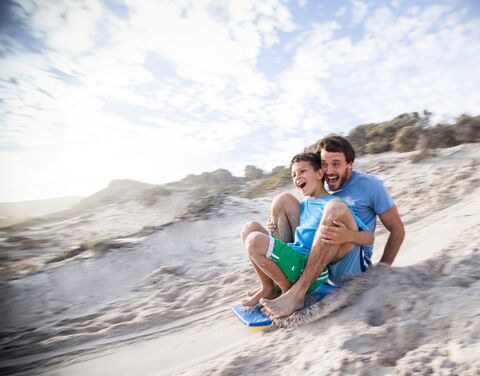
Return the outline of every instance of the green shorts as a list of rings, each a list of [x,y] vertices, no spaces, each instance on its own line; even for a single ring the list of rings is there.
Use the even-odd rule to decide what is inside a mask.
[[[308,256],[300,253],[289,245],[271,236],[270,241],[269,249],[267,253],[267,257],[275,262],[283,272],[288,281],[295,283],[303,272]],[[307,292],[311,292],[320,285],[326,282],[329,276],[328,268],[325,268],[315,282],[310,287]]]

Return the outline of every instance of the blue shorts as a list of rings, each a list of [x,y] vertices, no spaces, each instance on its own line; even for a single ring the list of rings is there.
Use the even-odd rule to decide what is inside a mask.
[[[329,280],[337,286],[341,286],[344,279],[363,272],[367,270],[371,265],[371,261],[369,257],[364,253],[363,247],[356,245],[351,251],[340,260],[334,263],[328,264],[329,272]]]

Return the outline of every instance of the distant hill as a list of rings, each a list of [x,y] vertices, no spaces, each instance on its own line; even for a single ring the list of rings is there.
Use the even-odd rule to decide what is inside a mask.
[[[82,197],[76,196],[66,196],[68,197],[63,197],[48,199],[36,200],[17,202],[6,202],[0,203],[0,227],[10,226],[10,225],[26,221],[33,218],[40,217],[57,212],[69,209],[82,200]]]
[[[159,186],[128,179],[118,179],[110,182],[111,183],[107,187],[84,199],[77,203],[72,209],[75,210],[82,210],[91,209],[102,205],[111,204],[119,204],[133,200],[139,199],[145,192]]]
[[[246,179],[233,176],[230,171],[223,169],[218,169],[211,172],[205,172],[199,175],[190,174],[182,180],[182,183],[190,185],[196,185],[200,187],[206,187],[211,186],[216,187],[220,185],[234,185],[242,182]]]

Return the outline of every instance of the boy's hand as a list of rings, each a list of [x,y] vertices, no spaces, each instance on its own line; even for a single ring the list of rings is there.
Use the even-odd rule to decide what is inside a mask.
[[[266,228],[269,232],[273,234],[275,231],[277,227],[276,226],[273,222],[270,217],[267,220],[266,224]]]
[[[352,237],[351,235],[352,231],[350,230],[342,223],[334,220],[333,222],[334,226],[324,225],[320,226],[321,238],[325,243],[330,244],[342,244],[352,242]]]

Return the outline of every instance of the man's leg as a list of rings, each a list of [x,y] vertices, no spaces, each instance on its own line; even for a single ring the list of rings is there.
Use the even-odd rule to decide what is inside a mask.
[[[300,210],[300,203],[296,197],[290,193],[286,192],[276,196],[272,203],[270,217],[276,228],[273,234],[275,237],[285,243],[293,242],[295,231],[299,224]]]
[[[276,263],[267,257],[270,241],[270,235],[257,231],[249,233],[245,240],[245,249],[253,265],[261,283],[261,288],[255,293],[247,299],[241,302],[242,305],[248,306],[252,306],[258,303],[261,298],[269,298],[273,297],[275,293],[274,282],[279,286],[283,293],[287,291],[290,288],[291,284],[287,279]]]
[[[318,277],[328,264],[334,261],[339,260],[347,254],[351,249],[351,245],[333,245],[324,243],[321,238],[320,231],[317,230],[313,243],[305,268],[302,274],[295,284],[284,294],[273,300],[261,299],[261,302],[269,313],[278,316],[286,316],[302,308],[304,304],[305,295],[308,289]],[[358,228],[347,206],[341,200],[332,200],[326,205],[320,225],[333,225],[333,220],[344,223],[349,230],[357,230]]]

